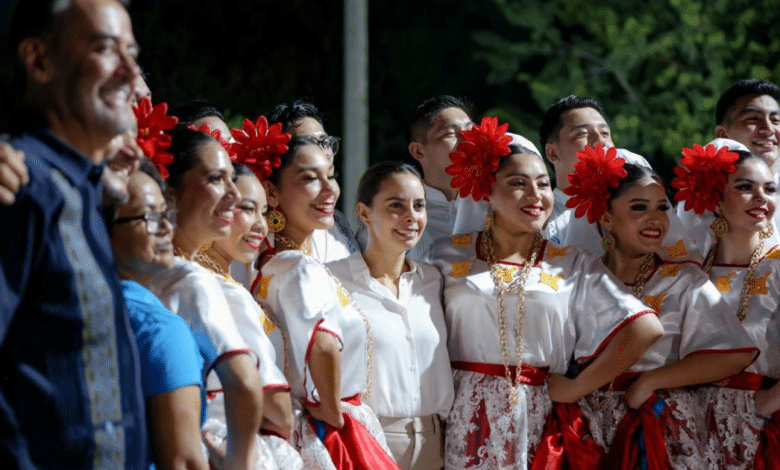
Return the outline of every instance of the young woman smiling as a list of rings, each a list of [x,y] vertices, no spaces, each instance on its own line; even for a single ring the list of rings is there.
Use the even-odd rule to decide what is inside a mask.
[[[750,339],[737,322],[729,306],[696,263],[663,260],[658,254],[669,228],[668,202],[661,179],[647,168],[625,162],[616,156],[614,149],[605,150],[599,146],[579,153],[570,191],[579,204],[575,215],[598,221],[606,231],[602,240],[604,251],[602,261],[617,277],[633,290],[634,295],[655,310],[664,328],[664,336],[654,343],[636,364],[602,390],[589,395],[580,401],[596,442],[612,450],[611,461],[622,461],[625,467],[634,468],[638,463],[625,458],[627,447],[638,444],[640,439],[628,430],[639,423],[644,429],[643,448],[650,468],[658,468],[654,463],[665,462],[673,468],[705,468],[699,434],[700,411],[695,394],[687,386],[712,382],[739,372],[752,362],[757,352]],[[658,419],[647,419],[653,410],[663,410]],[[640,411],[627,412],[642,407]]]
[[[680,198],[693,206],[707,204],[717,217],[711,226],[717,243],[709,249],[704,268],[730,307],[733,314],[762,353],[744,372],[699,392],[705,420],[704,437],[706,466],[710,468],[768,468],[769,462],[776,462],[780,446],[780,412],[780,386],[775,385],[780,375],[780,252],[770,241],[773,230],[772,218],[777,206],[776,185],[772,172],[763,159],[748,152],[730,152],[725,147],[707,161],[699,152],[681,160],[689,174],[701,180],[719,182],[719,187],[711,182],[707,191],[689,192]],[[709,172],[696,171],[706,161]]]
[[[238,332],[222,289],[213,274],[191,259],[205,243],[229,235],[236,205],[240,196],[233,181],[233,168],[227,153],[221,144],[210,136],[185,128],[178,128],[171,132],[172,139],[170,151],[175,160],[168,168],[168,196],[172,204],[178,211],[178,228],[173,239],[175,252],[178,256],[172,268],[154,275],[147,282],[147,287],[155,293],[165,305],[185,320],[193,333],[206,363],[206,371],[215,370],[224,393],[227,437],[222,446],[217,448],[212,438],[205,442],[213,447],[211,458],[218,468],[253,469],[255,436],[259,430],[262,416],[263,393],[257,370],[257,358]]]
[[[552,449],[553,439],[545,439],[545,446],[539,446],[544,433],[571,427],[580,412],[574,401],[602,386],[636,362],[662,332],[658,319],[611,275],[595,256],[575,247],[562,247],[543,239],[540,233],[552,209],[553,197],[547,169],[537,150],[511,144],[504,125],[498,128],[496,118],[484,118],[481,125],[461,134],[464,141],[450,157],[454,163],[448,170],[462,197],[471,193],[475,199],[484,198],[491,212],[484,231],[454,236],[435,245],[432,253],[445,278],[444,298],[455,387],[455,400],[447,421],[445,463],[448,468],[525,468],[535,456],[538,468],[557,468],[565,457],[574,468],[596,467],[601,451],[588,443],[586,428],[569,442],[581,442],[582,449]],[[581,372],[574,380],[565,377],[571,362]],[[565,402],[553,409],[552,401]],[[545,423],[552,411],[555,416]]]
[[[275,232],[274,241],[276,253],[261,267],[260,276],[256,282],[256,296],[286,338],[284,350],[277,355],[285,358],[286,370],[297,410],[293,438],[307,467],[320,468],[347,468],[349,462],[357,468],[398,468],[389,455],[381,427],[370,408],[361,403],[360,396],[366,390],[370,377],[372,336],[368,323],[335,276],[311,254],[312,232],[332,227],[335,206],[339,193],[332,161],[312,137],[298,136],[288,142],[288,150],[281,158],[281,166],[264,182],[269,205],[273,208],[269,214],[269,228]]]
[[[453,400],[452,374],[446,347],[446,331],[442,302],[442,276],[434,266],[416,262],[406,257],[406,253],[418,243],[426,225],[425,194],[421,177],[413,167],[399,162],[382,162],[370,167],[362,177],[358,186],[357,211],[368,232],[368,244],[364,251],[328,265],[367,317],[373,332],[373,358],[371,372],[371,390],[365,401],[378,415],[391,450],[401,469],[437,469],[443,467],[443,437],[442,420],[446,418]]]

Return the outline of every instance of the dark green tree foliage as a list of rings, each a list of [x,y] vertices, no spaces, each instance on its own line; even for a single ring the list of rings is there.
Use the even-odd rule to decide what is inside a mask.
[[[718,97],[730,85],[742,78],[763,78],[777,82],[780,72],[780,9],[774,0],[753,1],[739,0],[651,0],[643,2],[567,0],[494,0],[511,27],[506,30],[485,29],[471,34],[478,48],[475,57],[491,66],[486,80],[490,84],[511,84],[530,93],[531,103],[499,101],[486,113],[500,116],[526,136],[538,136],[539,114],[561,97],[574,93],[594,97],[602,102],[613,130],[615,143],[644,155],[665,174],[678,158],[681,149],[695,142],[704,144],[713,138],[714,110]]]

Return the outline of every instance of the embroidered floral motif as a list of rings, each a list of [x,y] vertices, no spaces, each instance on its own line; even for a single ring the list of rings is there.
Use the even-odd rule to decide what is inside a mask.
[[[716,279],[716,287],[720,292],[725,293],[731,292],[731,288],[730,283],[732,278],[736,273],[736,271],[732,271],[726,276],[718,276]]]
[[[261,299],[267,300],[269,283],[273,279],[274,275],[272,274],[268,276],[262,276],[259,282],[256,294],[260,295]]]
[[[751,283],[749,294],[752,295],[758,294],[759,295],[768,295],[767,285],[766,285],[768,277],[770,273],[766,272],[762,277],[753,279]]]
[[[457,262],[452,264],[452,272],[451,277],[455,278],[457,277],[468,276],[470,268],[474,261],[468,261],[466,262]]]
[[[559,275],[555,275],[547,273],[542,272],[540,282],[549,286],[553,289],[557,291],[559,289],[558,284],[559,280],[563,279],[563,276]]]
[[[561,257],[565,257],[569,248],[568,246],[562,247],[555,247],[551,245],[548,245],[547,256],[548,258]]]
[[[267,316],[264,312],[261,315],[260,320],[266,335],[270,334],[276,327],[276,326]]]
[[[665,293],[655,296],[646,295],[643,299],[643,302],[652,309],[660,316],[662,310],[661,307],[662,300],[669,294]]]
[[[671,277],[675,277],[679,274],[680,265],[671,263],[665,263],[661,268],[659,272],[660,276]]]
[[[471,243],[471,234],[462,234],[458,235],[454,235],[451,237],[452,245],[458,247],[468,247]]]
[[[684,241],[682,239],[677,241],[674,245],[662,247],[661,249],[667,252],[672,259],[678,259],[689,255],[686,249]]]
[[[345,307],[351,303],[351,300],[348,293],[347,292],[343,287],[339,287],[337,291],[337,294],[342,308]]]
[[[518,269],[517,267],[513,267],[505,268],[497,267],[496,269],[499,273],[501,277],[501,281],[505,283],[509,283],[513,281],[514,275]]]
[[[770,252],[765,255],[765,258],[772,259],[780,259],[780,250],[776,248],[773,248]]]

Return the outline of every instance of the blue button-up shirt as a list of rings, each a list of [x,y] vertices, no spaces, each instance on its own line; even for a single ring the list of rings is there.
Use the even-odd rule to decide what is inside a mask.
[[[142,393],[140,387],[138,356],[124,305],[106,228],[100,212],[102,166],[95,165],[43,128],[31,128],[10,140],[13,146],[25,152],[31,182],[21,190],[13,207],[0,206],[0,468],[69,468],[142,469],[146,461],[147,443]]]

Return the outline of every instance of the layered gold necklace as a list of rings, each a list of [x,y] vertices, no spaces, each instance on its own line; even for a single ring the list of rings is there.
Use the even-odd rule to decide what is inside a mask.
[[[505,376],[510,392],[509,401],[512,406],[518,406],[520,393],[519,382],[522,371],[523,329],[526,282],[531,270],[538,260],[543,239],[539,232],[536,233],[519,276],[508,283],[502,281],[503,274],[494,255],[494,247],[492,227],[487,227],[483,233],[482,242],[482,250],[486,257],[491,277],[498,293],[500,338]],[[517,315],[517,325],[515,337],[516,368],[514,380],[510,369],[506,329],[506,319],[504,301],[506,294],[517,291],[518,310]]]

